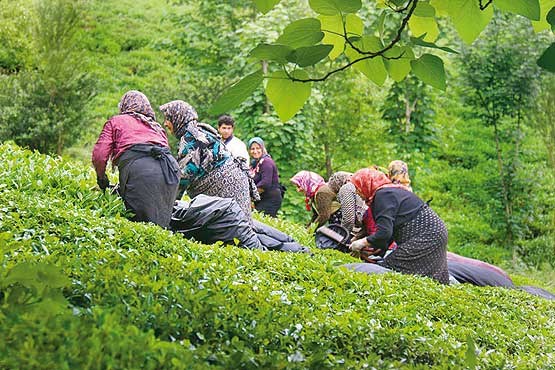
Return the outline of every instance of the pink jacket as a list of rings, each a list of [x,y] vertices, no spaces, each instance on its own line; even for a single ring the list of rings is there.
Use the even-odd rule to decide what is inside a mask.
[[[92,154],[92,162],[95,168],[98,178],[104,176],[108,160],[117,161],[123,152],[135,144],[144,143],[154,144],[169,148],[167,137],[165,132],[157,132],[147,125],[133,117],[125,114],[115,116],[108,120],[104,126],[94,147]]]

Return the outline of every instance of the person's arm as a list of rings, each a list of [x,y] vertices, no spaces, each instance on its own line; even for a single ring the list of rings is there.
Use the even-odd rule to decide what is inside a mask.
[[[396,218],[399,207],[399,202],[394,193],[388,192],[378,191],[375,196],[373,205],[372,206],[373,215],[377,226],[377,232],[371,235],[366,238],[367,242],[374,248],[379,249],[386,250],[393,234],[394,223]]]
[[[272,160],[268,157],[261,159],[259,166],[258,180],[256,183],[257,188],[264,191],[271,187],[272,183],[274,169],[275,165],[274,165]]]
[[[98,179],[102,179],[106,177],[106,169],[107,163],[111,156],[113,152],[115,145],[113,138],[113,127],[110,120],[105,123],[105,124],[93,149],[92,154],[92,162],[96,172]]]
[[[180,169],[181,176],[180,183],[180,187],[187,188],[191,182],[201,174],[203,170],[201,166],[201,163],[203,155],[202,151],[206,149],[206,145],[202,145],[191,135],[187,132],[180,140],[178,158],[178,162]]]
[[[356,194],[347,186],[342,186],[337,194],[337,198],[340,204],[342,217],[341,222],[342,226],[351,232],[354,227],[356,219]]]

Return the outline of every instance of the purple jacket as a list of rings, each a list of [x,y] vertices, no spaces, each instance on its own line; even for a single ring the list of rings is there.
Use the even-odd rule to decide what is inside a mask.
[[[268,154],[259,160],[254,168],[251,169],[251,173],[253,174],[253,180],[255,181],[257,188],[261,188],[265,190],[269,190],[278,187],[279,183],[279,174],[275,163],[272,158]]]
[[[157,132],[145,124],[130,115],[123,114],[114,116],[106,122],[94,147],[92,154],[92,161],[98,177],[103,177],[105,173],[107,162],[110,159],[116,162],[123,152],[132,146],[141,143],[149,143],[169,148],[167,137],[165,132]]]

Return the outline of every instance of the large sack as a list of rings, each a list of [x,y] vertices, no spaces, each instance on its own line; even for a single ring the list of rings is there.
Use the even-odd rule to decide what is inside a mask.
[[[221,241],[227,244],[235,244],[235,240],[239,240],[239,246],[244,248],[265,250],[244,214],[236,201],[230,198],[222,198],[200,194],[192,199],[190,203],[182,201],[178,201],[174,209],[170,223],[170,230],[183,234],[186,238],[192,238],[203,243],[210,244]]]
[[[447,254],[447,261],[449,273],[452,276],[460,283],[468,283],[479,286],[496,286],[509,288],[513,288],[514,284],[508,274],[500,268],[482,261],[465,257],[449,252]]]
[[[368,274],[383,274],[388,272],[392,272],[392,270],[386,268],[374,263],[349,263],[351,264],[346,264],[342,266],[346,268],[356,272],[360,272]]]
[[[272,250],[287,252],[295,252],[310,253],[309,249],[301,245],[288,235],[270,226],[255,220],[250,225],[236,201],[230,198],[224,198],[202,195],[192,198],[191,202],[178,201],[174,209],[170,225],[172,231],[181,233],[186,237],[208,244],[212,244],[218,241],[222,241],[226,244],[236,244],[236,240],[240,241],[238,246],[251,249]]]
[[[532,286],[518,286],[518,289],[524,290],[525,291],[533,295],[534,295],[550,300],[555,300],[555,295],[548,291],[544,289],[538,287]]]
[[[256,220],[253,220],[253,229],[262,245],[267,249],[288,252],[310,253],[310,248],[301,245],[290,236],[277,229]]]
[[[483,266],[458,262],[448,261],[448,268],[449,274],[455,278],[460,283],[467,283],[479,286],[493,286],[509,288],[513,288],[514,285],[511,279],[488,268]]]

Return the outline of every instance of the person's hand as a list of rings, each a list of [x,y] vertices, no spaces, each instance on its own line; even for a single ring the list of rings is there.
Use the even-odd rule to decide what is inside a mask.
[[[360,252],[360,258],[366,262],[375,263],[382,258],[379,258],[379,257],[382,251],[381,249],[377,249],[370,247],[364,247]],[[376,258],[375,256],[377,256],[377,260]]]
[[[352,242],[349,247],[350,250],[354,252],[360,252],[364,247],[368,247],[369,245],[368,240],[367,242],[366,238],[362,238]]]
[[[110,185],[109,180],[106,174],[105,173],[103,177],[97,177],[97,183],[99,187],[101,190],[105,190]]]

